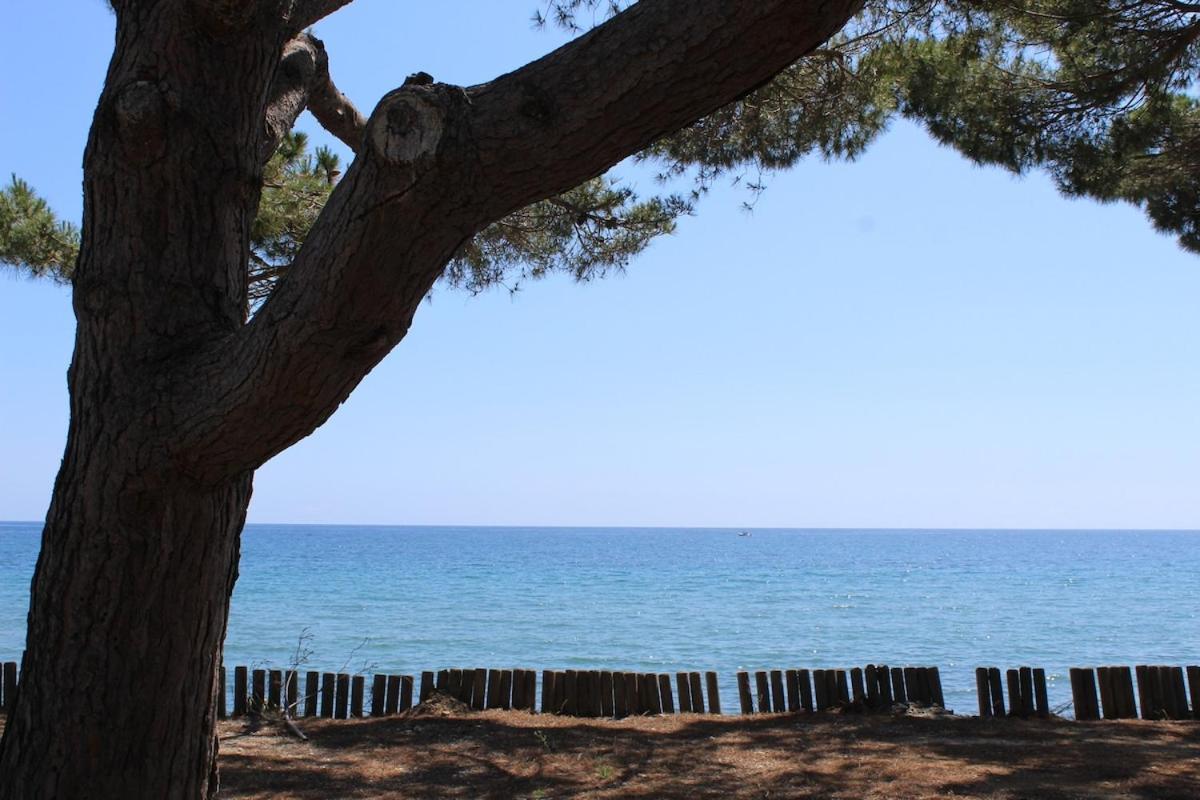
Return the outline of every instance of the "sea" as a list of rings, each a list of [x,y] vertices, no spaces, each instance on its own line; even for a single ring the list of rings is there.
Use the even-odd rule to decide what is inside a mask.
[[[725,712],[737,710],[736,673],[741,670],[850,667],[874,664],[939,666],[948,709],[976,714],[974,668],[1032,666],[1046,669],[1050,705],[1070,715],[1070,666],[1200,663],[1200,531],[933,530],[437,527],[310,525],[248,525],[223,655],[226,665],[412,675],[448,667],[603,669],[649,672],[718,671]],[[20,659],[29,588],[39,545],[41,523],[0,522],[0,661]]]

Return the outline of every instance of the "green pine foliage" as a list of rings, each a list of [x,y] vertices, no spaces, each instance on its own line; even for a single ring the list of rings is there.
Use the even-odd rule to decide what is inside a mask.
[[[583,282],[620,270],[657,237],[669,233],[713,180],[787,168],[806,157],[854,159],[899,115],[922,122],[934,137],[975,161],[1019,172],[1044,168],[1066,195],[1133,203],[1143,208],[1157,228],[1177,236],[1185,249],[1200,250],[1200,3],[1157,0],[868,0],[859,16],[836,37],[767,84],[712,115],[654,144],[640,158],[660,166],[663,180],[694,180],[686,194],[641,198],[610,175],[598,177],[570,191],[515,212],[466,241],[446,269],[444,283],[476,293],[497,285],[515,290],[525,280],[561,273]],[[292,261],[340,175],[337,156],[322,147],[309,154],[306,136],[297,132],[286,137],[266,167],[259,211],[252,232],[248,299],[251,307],[264,300]],[[0,194],[0,263],[68,281],[78,250],[78,229],[60,222],[29,186],[15,178]],[[620,11],[625,0],[545,0],[534,19],[576,32]],[[755,190],[763,187],[758,178],[744,181]]]
[[[78,255],[80,235],[76,226],[59,220],[44,199],[40,198],[27,183],[13,175],[9,186],[0,190],[0,264],[25,271],[35,276],[45,276],[62,283],[68,282]]]

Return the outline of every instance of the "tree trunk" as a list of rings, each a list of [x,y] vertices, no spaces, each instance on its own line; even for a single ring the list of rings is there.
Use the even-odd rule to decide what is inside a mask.
[[[134,454],[117,447],[86,447],[81,432],[75,429],[46,526],[34,582],[20,689],[0,756],[0,795],[6,798],[199,798],[215,790],[214,696],[230,596],[236,575],[239,538],[251,489],[249,474],[219,487],[192,487],[183,482],[146,492],[128,490],[135,471]]]

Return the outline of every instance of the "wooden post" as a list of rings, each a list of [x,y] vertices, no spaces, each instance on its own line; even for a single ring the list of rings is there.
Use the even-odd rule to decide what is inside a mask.
[[[783,674],[781,670],[770,670],[770,677],[771,699],[771,710],[775,713],[781,713],[786,710],[785,705]]]
[[[826,670],[822,669],[815,669],[812,674],[815,697],[815,711],[825,711],[830,705],[829,695],[827,689]]]
[[[671,686],[670,676],[666,674],[660,674],[658,677],[658,684],[661,703],[661,709],[664,714],[674,714],[674,703]]]
[[[899,667],[892,667],[890,670],[893,699],[894,703],[899,703],[904,704],[908,702],[908,696],[906,691],[904,670]]]
[[[556,676],[556,683],[555,706],[557,714],[567,714],[567,690],[566,671],[559,671]]]
[[[500,694],[500,670],[494,669],[489,669],[487,673],[487,688],[486,709],[495,709],[501,707]]]
[[[755,672],[756,688],[757,691],[756,696],[757,701],[756,708],[759,713],[766,713],[770,711],[770,699],[768,677],[766,671],[759,671]]]
[[[852,700],[860,705],[865,707],[867,702],[863,679],[863,671],[858,666],[850,669],[850,680],[852,695]]]
[[[866,704],[868,709],[874,710],[879,708],[881,704],[880,699],[877,672],[875,664],[868,664],[865,668],[864,673],[866,688]]]
[[[354,675],[351,680],[351,693],[350,716],[354,718],[361,718],[363,715],[363,703],[365,678],[361,675]]]
[[[446,683],[446,692],[452,697],[459,699],[462,687],[462,670],[453,668],[448,671],[448,675]]]
[[[712,714],[721,714],[721,707],[718,684],[718,677],[716,672],[712,671],[708,671],[705,676],[708,696],[707,701],[708,712]],[[702,700],[697,698],[695,691],[693,689],[693,706],[698,711],[703,711]]]
[[[601,708],[601,715],[606,718],[610,718],[614,717],[614,697],[613,674],[611,671],[601,671],[600,676]]]
[[[787,697],[787,709],[790,713],[798,711],[800,706],[799,693],[799,680],[797,670],[790,669],[785,672]]]
[[[806,669],[798,669],[796,672],[799,689],[800,708],[809,713],[814,711],[810,672]]]
[[[1022,717],[1033,717],[1035,706],[1033,692],[1032,669],[1026,666],[1019,668],[1019,682],[1021,693],[1021,697]]]
[[[373,678],[371,697],[371,708],[370,713],[372,717],[381,717],[386,713],[385,708],[386,690],[387,676],[383,674],[375,674]]]
[[[879,694],[879,699],[880,707],[889,711],[893,703],[893,695],[890,677],[890,668],[886,665],[876,665],[876,675]]]
[[[1166,703],[1166,695],[1164,689],[1162,671],[1160,666],[1148,666],[1150,687],[1152,695],[1152,703],[1153,719],[1161,719],[1169,716]]]
[[[474,710],[484,710],[486,706],[487,678],[488,671],[485,669],[474,669],[473,682],[471,700],[471,708]]]
[[[299,674],[294,670],[287,670],[284,674],[284,701],[290,715],[294,715],[298,713],[298,706]]]
[[[1044,718],[1049,717],[1050,713],[1047,696],[1047,688],[1045,671],[1042,667],[1033,669],[1033,679],[1035,699],[1035,709],[1038,716]],[[1130,707],[1132,710],[1132,686],[1130,683],[1129,696]],[[1128,677],[1128,671],[1126,668],[1126,677]]]
[[[564,696],[564,701],[561,708],[561,713],[568,716],[578,716],[577,702],[578,682],[578,675],[576,670],[568,669],[565,673]]]
[[[395,715],[399,710],[399,701],[400,675],[389,675],[386,677],[385,704],[384,710],[386,715]]]
[[[1076,719],[1082,721],[1095,720],[1099,718],[1095,679],[1092,669],[1071,668],[1070,672]]]
[[[335,718],[340,719],[347,719],[348,717],[350,678],[349,674],[343,673],[338,673],[336,677]]]
[[[742,714],[751,714],[754,710],[750,689],[749,674],[744,671],[737,672],[737,681],[739,693],[740,709]]]
[[[419,702],[423,703],[427,701],[433,690],[435,677],[433,671],[423,671],[421,674],[421,680],[419,694]]]
[[[977,696],[979,715],[982,718],[988,718],[992,717],[992,711],[990,689],[988,679],[988,669],[985,667],[979,667],[975,669]]]
[[[252,686],[251,709],[256,712],[260,712],[265,708],[266,692],[266,671],[263,669],[254,669],[251,673]]]
[[[928,677],[931,693],[930,700],[932,704],[945,709],[945,703],[939,667],[935,666],[928,667]]]
[[[1018,670],[1014,669],[1007,669],[1006,674],[1010,716],[1019,717],[1023,716],[1023,703],[1021,699],[1021,690]]]
[[[576,711],[577,715],[581,717],[589,717],[593,716],[591,712],[591,682],[592,676],[590,671],[584,670],[577,670],[577,688]]]
[[[919,667],[914,669],[919,689],[919,695],[922,702],[927,705],[932,705],[932,691],[929,676],[929,669],[926,667]]]
[[[219,669],[218,684],[218,718],[224,720],[227,716],[226,675],[226,668],[222,665]],[[9,699],[5,699],[3,707],[8,709],[9,704]],[[9,693],[6,686],[4,693],[4,698],[9,698]]]
[[[321,677],[320,698],[321,702],[320,709],[320,716],[323,718],[332,718],[334,714],[334,683],[337,677],[332,673],[322,673]]]
[[[602,673],[598,670],[594,670],[589,673],[588,687],[589,691],[588,702],[589,716],[593,718],[598,718],[604,716],[603,711]]]
[[[625,678],[626,713],[629,715],[640,715],[643,711],[641,704],[640,682],[637,673],[627,672]]]
[[[410,675],[402,675],[400,683],[400,700],[398,706],[398,710],[402,711],[410,709],[412,705],[414,685],[414,678]]]
[[[1136,718],[1136,707],[1134,699],[1132,678],[1129,667],[1119,666],[1109,667],[1115,709],[1118,719],[1131,719]]]
[[[917,670],[913,667],[903,667],[902,672],[906,694],[909,702],[923,702],[924,698],[922,696],[919,682],[917,678]]]
[[[319,682],[319,673],[315,671],[306,671],[304,715],[307,717],[317,716],[318,706]]]
[[[1172,693],[1175,700],[1175,714],[1173,718],[1179,720],[1190,719],[1192,715],[1187,703],[1187,693],[1184,680],[1184,671],[1180,666],[1169,667],[1169,681],[1172,687]]]
[[[834,671],[836,678],[836,695],[839,702],[845,706],[849,703],[850,698],[846,670],[839,669]]]
[[[691,697],[692,709],[694,713],[704,713],[703,687],[702,684],[701,674],[697,671],[688,674],[688,680]]]
[[[661,698],[659,694],[657,676],[654,674],[646,674],[644,677],[647,688],[649,700],[649,706],[648,713],[655,715],[662,715],[663,707]]]
[[[626,674],[621,671],[615,671],[612,673],[614,704],[614,717],[620,719],[629,715],[629,710],[625,685],[626,679]]]
[[[542,673],[542,701],[541,710],[543,714],[547,714],[554,713],[553,701],[554,693],[555,672],[545,668]]]
[[[444,669],[437,672],[436,677],[436,689],[441,692],[448,693],[450,692],[449,685],[449,669]]]
[[[1154,719],[1153,698],[1149,669],[1148,665],[1135,665],[1135,672],[1137,683],[1138,700],[1141,718],[1145,720]]]
[[[282,672],[279,670],[270,670],[268,674],[268,707],[274,709],[280,709],[282,700]]]
[[[1112,683],[1110,679],[1110,669],[1106,666],[1101,666],[1096,668],[1096,673],[1103,719],[1117,719],[1116,703],[1112,691]]]
[[[676,675],[676,681],[679,700],[679,712],[682,714],[691,713],[691,699],[690,680],[688,674],[684,672],[678,672]]]
[[[513,670],[502,670],[500,676],[500,686],[499,690],[500,700],[500,708],[507,710],[516,706],[513,702],[514,688],[514,676],[515,674]],[[529,702],[529,707],[532,707],[533,697],[527,698]]]
[[[1000,671],[998,667],[991,667],[988,671],[988,677],[993,709],[993,715],[998,718],[1002,718],[1006,715]]]
[[[524,670],[525,698],[523,709],[531,713],[536,713],[537,687],[537,678],[536,671],[532,670]]]

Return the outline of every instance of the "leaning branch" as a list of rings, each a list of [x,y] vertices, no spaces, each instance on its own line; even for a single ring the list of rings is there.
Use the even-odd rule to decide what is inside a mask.
[[[301,33],[287,43],[270,89],[264,121],[264,135],[260,157],[264,162],[272,155],[282,138],[292,129],[298,116],[307,108],[324,128],[356,152],[360,149],[366,120],[350,100],[335,85],[330,75],[327,53],[321,40],[308,33]]]
[[[177,387],[186,427],[165,444],[179,467],[204,483],[253,469],[321,425],[369,371],[405,336],[417,308],[464,240],[510,212],[580,184],[664,136],[750,92],[835,34],[859,8],[862,0],[642,0],[632,8],[540,60],[482,86],[467,89],[413,81],[383,97],[367,123],[361,151],[333,193],[288,272],[256,316],[243,329],[179,366]]]

